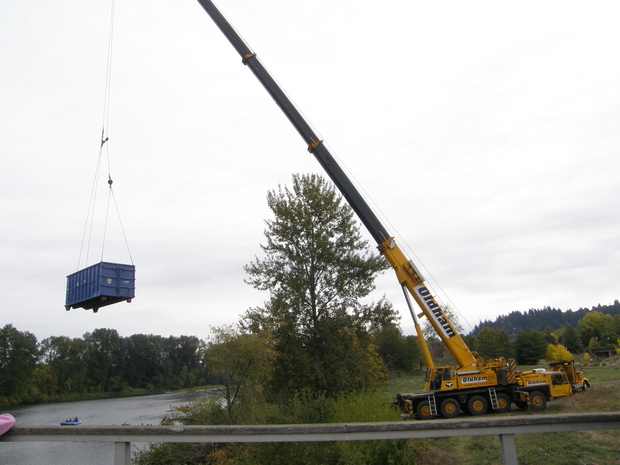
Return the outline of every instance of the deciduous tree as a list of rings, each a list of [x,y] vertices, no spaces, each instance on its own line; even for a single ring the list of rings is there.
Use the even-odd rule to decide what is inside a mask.
[[[567,324],[564,328],[560,336],[559,341],[562,345],[566,347],[568,351],[575,354],[579,354],[584,352],[582,341],[580,336],[576,329],[571,325]]]
[[[87,377],[89,360],[87,348],[87,344],[83,339],[79,338],[72,339],[64,336],[54,336],[44,339],[41,343],[41,361],[46,365],[53,380],[54,389],[47,392],[51,395],[56,394],[62,395],[75,392],[81,393],[86,391],[88,384]]]
[[[212,336],[205,352],[205,359],[209,371],[219,377],[225,386],[223,392],[229,423],[236,423],[238,419],[237,408],[238,402],[249,404],[256,401],[262,388],[271,375],[275,354],[270,336],[264,332],[256,334],[244,334],[237,328],[233,326],[223,326],[218,328],[212,328]]]
[[[0,331],[0,404],[3,397],[7,403],[19,403],[28,396],[33,386],[32,378],[39,358],[39,351],[36,337],[30,332],[21,332],[8,323]]]
[[[488,328],[483,328],[480,332],[477,338],[476,343],[477,350],[481,357],[485,359],[496,359],[500,357],[511,358],[514,356],[514,350],[506,332],[503,330],[496,330]]]
[[[517,337],[515,341],[515,354],[517,363],[529,365],[537,364],[540,360],[545,358],[547,343],[545,334],[539,331],[532,330],[525,332],[521,332]]]
[[[612,344],[619,335],[614,332],[615,328],[615,322],[613,316],[597,311],[593,311],[585,315],[583,319],[579,320],[579,332],[582,338],[582,342],[589,345],[589,341],[594,338],[600,342],[603,346]]]
[[[352,210],[328,181],[317,175],[294,175],[292,188],[284,187],[268,192],[267,203],[274,216],[266,221],[266,244],[261,246],[264,256],[246,265],[247,282],[257,289],[269,292],[270,297],[263,308],[253,309],[246,314],[246,326],[256,328],[261,327],[273,331],[277,358],[272,387],[287,397],[299,391],[324,392],[333,395],[367,387],[383,376],[382,365],[369,336],[369,327],[382,321],[388,323],[395,319],[395,313],[387,301],[363,305],[360,300],[372,291],[376,275],[389,267],[382,257],[369,253],[367,241],[363,239]]]
[[[566,347],[561,344],[555,345],[551,344],[547,347],[546,354],[546,361],[566,361],[568,362],[573,360],[573,355],[568,351]]]

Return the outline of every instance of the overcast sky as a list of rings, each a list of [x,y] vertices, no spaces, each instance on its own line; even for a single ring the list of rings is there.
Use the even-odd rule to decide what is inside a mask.
[[[262,0],[218,0],[219,7],[352,174],[409,255],[439,283],[429,282],[442,301],[450,300],[464,317],[466,329],[484,319],[547,305],[565,310],[611,303],[620,297],[620,58],[620,4],[615,1],[478,1]],[[292,173],[323,172],[289,123],[196,0],[116,0],[108,117],[104,119],[111,0],[4,0],[0,2],[0,217],[0,327],[9,323],[42,339],[51,335],[78,337],[97,328],[115,328],[125,337],[135,333],[208,337],[210,327],[233,323],[247,309],[261,304],[269,297],[245,284],[243,266],[260,253],[267,211],[266,191],[290,184]],[[66,276],[87,265],[100,262],[105,228],[104,261],[135,263],[137,282],[135,301],[106,307],[97,312],[64,309]],[[109,142],[104,146],[91,244],[87,251],[81,247],[104,121]],[[409,334],[413,328],[395,278],[391,271],[379,279],[373,300],[385,294],[403,314],[402,327]],[[116,199],[131,254],[131,259],[113,206],[105,230],[108,160]]]

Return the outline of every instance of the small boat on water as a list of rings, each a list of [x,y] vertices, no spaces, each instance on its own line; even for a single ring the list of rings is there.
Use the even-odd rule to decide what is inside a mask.
[[[71,419],[61,422],[60,421],[60,425],[69,426],[73,426],[80,425],[83,423],[76,417],[75,419]]]

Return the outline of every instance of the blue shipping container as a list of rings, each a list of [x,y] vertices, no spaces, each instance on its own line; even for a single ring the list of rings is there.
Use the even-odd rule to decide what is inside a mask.
[[[67,311],[73,308],[93,309],[95,313],[102,307],[124,301],[130,302],[135,296],[135,265],[130,265],[105,262],[101,262],[67,276],[67,286],[65,307]]]

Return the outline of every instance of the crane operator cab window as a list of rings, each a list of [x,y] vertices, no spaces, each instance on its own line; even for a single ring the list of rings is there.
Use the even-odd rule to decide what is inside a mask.
[[[441,390],[442,386],[449,388],[454,386],[454,370],[449,367],[442,367],[440,368],[436,368],[428,369],[427,372],[426,382],[427,382],[430,390]]]
[[[556,386],[557,385],[568,384],[568,380],[564,372],[560,374],[552,375],[552,385]]]

